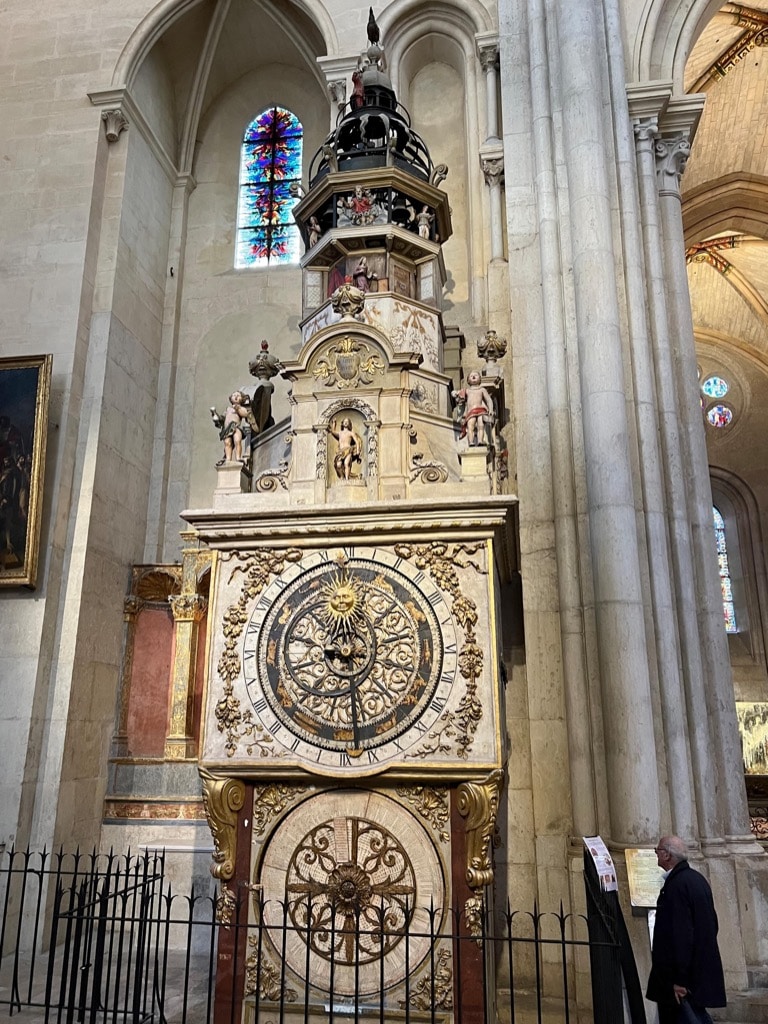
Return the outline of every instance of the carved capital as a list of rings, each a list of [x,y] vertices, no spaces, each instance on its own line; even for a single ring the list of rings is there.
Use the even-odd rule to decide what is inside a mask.
[[[105,128],[105,134],[108,142],[113,143],[117,141],[122,131],[128,129],[128,122],[120,108],[114,108],[102,111],[101,118]]]
[[[199,622],[204,617],[208,603],[206,598],[198,594],[181,594],[169,596],[168,600],[170,604],[175,621]]]
[[[637,145],[654,143],[659,134],[658,124],[658,120],[656,116],[648,118],[634,121],[633,126],[634,133]]]
[[[199,771],[203,785],[203,803],[209,827],[211,831],[215,849],[210,870],[213,876],[223,881],[227,881],[233,877],[235,868],[237,821],[237,813],[243,807],[245,799],[245,784],[239,779],[216,777],[201,767]]]
[[[340,110],[345,106],[347,87],[346,79],[339,79],[328,82],[328,88],[332,101],[335,102]]]
[[[124,598],[124,618],[126,622],[132,622],[140,611],[142,606],[142,602],[139,596],[134,594],[130,594]]]
[[[504,171],[504,162],[502,157],[489,159],[481,158],[481,168],[485,179],[485,183],[490,187],[500,187]]]
[[[486,74],[495,69],[497,65],[499,51],[498,44],[485,44],[478,47],[478,54],[481,66],[483,70]]]
[[[466,877],[468,885],[475,890],[493,883],[492,844],[498,813],[500,794],[504,776],[502,768],[491,772],[483,781],[462,783],[457,792],[457,805],[459,813],[466,818],[467,846],[467,864]]]
[[[656,140],[654,148],[656,159],[657,183],[660,195],[672,195],[680,197],[680,181],[691,151],[691,144],[683,134],[670,138],[660,138]]]

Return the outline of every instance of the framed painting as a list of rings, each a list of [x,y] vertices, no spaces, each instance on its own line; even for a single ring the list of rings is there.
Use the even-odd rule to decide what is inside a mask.
[[[0,359],[0,587],[35,587],[40,543],[40,531],[52,362],[51,354],[25,357]]]
[[[753,775],[768,776],[768,702],[746,702],[736,701],[736,708],[741,738],[745,776]]]

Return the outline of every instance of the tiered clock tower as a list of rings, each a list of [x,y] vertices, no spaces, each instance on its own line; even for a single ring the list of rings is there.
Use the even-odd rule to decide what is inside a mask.
[[[477,952],[456,954],[452,908],[459,907],[464,930],[479,935],[484,897],[493,883],[492,847],[507,754],[502,664],[503,594],[515,566],[514,496],[504,493],[504,390],[495,360],[463,390],[446,372],[440,297],[445,274],[440,247],[452,231],[443,178],[397,101],[375,40],[357,73],[358,89],[310,169],[310,187],[294,210],[304,241],[302,351],[281,373],[291,382],[291,420],[254,437],[250,461],[222,463],[212,509],[184,512],[184,519],[214,554],[200,771],[216,850],[214,873],[223,883],[223,913],[246,882],[254,893],[250,920],[277,925],[288,914],[283,948],[267,942],[245,950],[244,1003],[291,1000],[288,991],[306,991],[309,1006],[356,1000],[398,1012],[436,1009],[448,1021],[457,1004],[490,998],[458,975],[477,970]],[[460,423],[453,414],[452,395],[465,402]]]

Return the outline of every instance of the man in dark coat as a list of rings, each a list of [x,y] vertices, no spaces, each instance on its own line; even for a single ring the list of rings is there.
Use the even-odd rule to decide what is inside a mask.
[[[685,843],[678,836],[661,838],[656,849],[658,864],[668,874],[658,898],[652,950],[652,965],[647,990],[647,998],[659,1004],[659,1024],[677,1024],[680,1000],[686,998],[693,1008],[718,1007],[727,1005],[722,964],[717,942],[718,922],[710,886],[704,876],[690,867]]]

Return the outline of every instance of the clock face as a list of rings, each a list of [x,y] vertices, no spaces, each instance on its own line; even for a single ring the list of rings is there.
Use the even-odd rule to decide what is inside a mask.
[[[351,789],[313,796],[299,805],[278,824],[267,845],[253,881],[259,881],[266,935],[277,937],[274,954],[302,979],[309,968],[312,984],[340,995],[369,994],[395,985],[422,963],[441,927],[447,902],[445,875],[437,849],[419,821],[401,805],[379,793]],[[287,929],[281,928],[285,914]]]
[[[457,644],[450,611],[441,591],[417,568],[383,548],[357,554],[349,547],[342,553],[316,552],[287,567],[260,595],[244,634],[242,662],[248,693],[261,723],[274,739],[312,767],[325,772],[355,768],[367,773],[380,767],[424,736],[443,711],[456,674]]]

